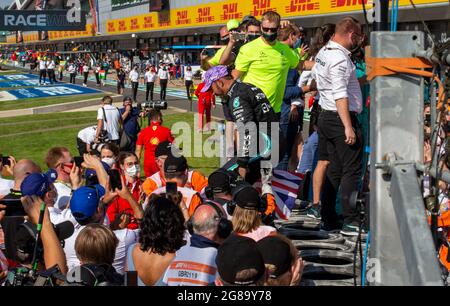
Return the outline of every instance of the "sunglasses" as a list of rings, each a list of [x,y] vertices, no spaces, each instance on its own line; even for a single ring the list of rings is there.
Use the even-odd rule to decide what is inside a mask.
[[[262,27],[262,30],[265,32],[270,32],[274,33],[278,31],[278,27],[274,28],[270,28]]]

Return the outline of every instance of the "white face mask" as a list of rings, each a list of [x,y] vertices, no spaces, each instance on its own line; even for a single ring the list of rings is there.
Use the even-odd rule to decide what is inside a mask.
[[[126,172],[129,176],[134,178],[135,177],[137,176],[140,170],[140,166],[138,165],[134,165],[128,168],[126,168]]]
[[[112,167],[115,163],[115,159],[113,158],[107,157],[109,158],[104,158],[103,157],[102,162],[104,162],[110,167]]]

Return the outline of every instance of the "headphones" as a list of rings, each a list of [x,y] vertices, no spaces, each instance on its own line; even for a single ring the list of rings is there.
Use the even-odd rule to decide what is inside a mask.
[[[188,220],[186,225],[189,232],[192,236],[194,234],[194,230],[193,229],[194,225],[192,219],[194,215],[196,210],[201,206],[206,205],[212,207],[216,212],[218,217],[214,219],[218,218],[219,222],[217,226],[217,233],[218,237],[222,239],[226,239],[231,233],[233,229],[233,227],[231,221],[227,219],[227,218],[219,207],[214,202],[210,201],[206,201],[204,202],[198,206],[196,208],[190,219]]]
[[[229,215],[233,215],[236,206],[238,205],[236,201],[238,195],[243,192],[252,190],[256,189],[250,184],[246,182],[242,182],[234,189],[233,190],[232,195],[233,197],[232,201],[227,202],[227,211]],[[259,197],[258,203],[258,207],[257,211],[261,213],[265,212],[267,208],[267,203],[266,199],[261,199],[261,197]],[[240,205],[238,206],[242,207],[242,208],[254,210],[254,208],[252,207],[243,207]]]

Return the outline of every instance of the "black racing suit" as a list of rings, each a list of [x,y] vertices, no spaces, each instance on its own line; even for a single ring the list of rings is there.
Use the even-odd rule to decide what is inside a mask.
[[[250,163],[262,160],[270,160],[270,151],[272,150],[271,129],[271,123],[279,121],[266,96],[259,88],[247,83],[245,83],[238,80],[233,83],[227,95],[225,102],[230,111],[237,126],[239,134],[239,138],[244,136],[244,141],[239,139],[239,146],[236,159],[233,159],[223,167],[229,170],[234,170],[238,167],[248,167]],[[254,122],[256,126],[256,132],[246,128],[244,134],[240,128],[240,124],[247,124],[250,122]],[[267,123],[267,128],[263,128],[262,122]]]

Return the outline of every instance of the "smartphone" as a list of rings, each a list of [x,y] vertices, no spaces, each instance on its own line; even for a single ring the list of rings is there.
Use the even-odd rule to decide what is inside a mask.
[[[6,209],[0,208],[0,210],[5,210],[5,215],[6,217],[17,216],[25,216],[27,215],[23,207],[22,203],[20,199],[10,199],[6,198],[8,199],[0,199],[0,204],[6,205]]]
[[[83,163],[84,159],[82,156],[76,156],[75,158],[74,156],[74,161],[76,166],[80,168],[82,167],[81,164]]]
[[[212,49],[203,49],[202,54],[204,54],[208,56],[209,57],[213,57],[215,55],[215,51]]]
[[[177,183],[173,182],[167,182],[166,185],[166,193],[169,194],[177,194],[178,190],[177,189]]]
[[[119,170],[115,169],[111,169],[109,170],[110,182],[110,187],[113,192],[116,188],[120,190],[122,187],[121,176]]]
[[[10,166],[10,163],[9,156],[2,156],[2,165],[5,166],[7,165]]]
[[[244,33],[232,32],[234,33],[230,33],[230,34],[236,42],[237,41],[244,41],[246,38],[246,34]]]

